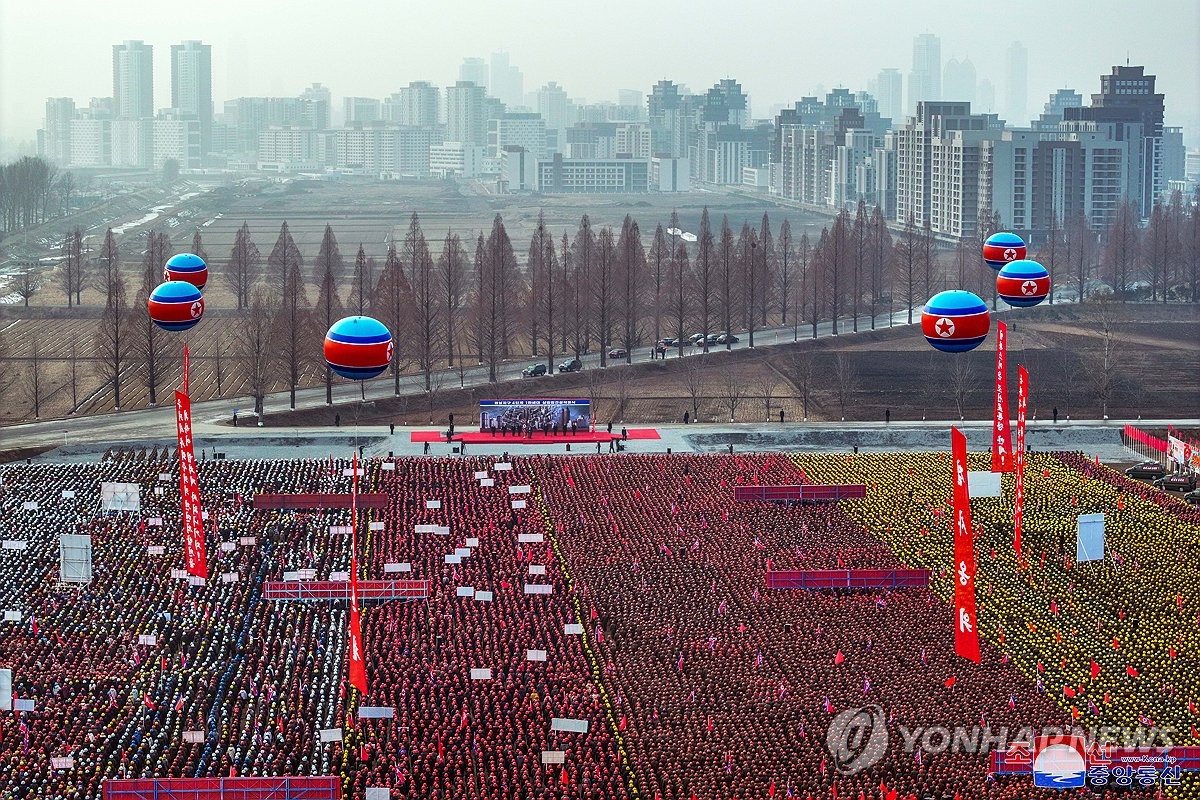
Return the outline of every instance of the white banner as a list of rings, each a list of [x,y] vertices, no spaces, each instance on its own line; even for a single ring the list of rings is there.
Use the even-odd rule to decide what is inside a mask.
[[[222,573],[219,580],[223,583],[235,583],[239,581],[239,573],[235,572],[231,572],[227,573]]]
[[[170,572],[170,578],[178,580],[186,579],[188,576],[186,569],[173,568]]]
[[[583,628],[582,624],[576,623],[568,623],[564,625],[564,635],[581,635],[583,632]]]
[[[163,527],[163,519],[160,517],[152,517],[147,519],[147,527]]]
[[[235,542],[220,542],[219,548],[221,552],[233,552],[237,546]]]
[[[530,584],[526,583],[524,586],[524,594],[533,594],[548,595],[553,593],[553,584]]]
[[[205,742],[205,735],[204,731],[199,730],[183,731],[183,741],[186,743],[198,744]]]
[[[256,537],[250,536],[245,537],[239,537],[239,546],[254,546],[256,543]]]
[[[21,551],[27,549],[27,542],[23,540],[4,540],[0,545],[0,549],[6,550]]]
[[[1105,517],[1103,513],[1094,514],[1079,515],[1077,519],[1077,548],[1076,561],[1081,562],[1104,559],[1105,537]]]
[[[544,541],[544,534],[540,533],[518,533],[518,543],[539,543]]]
[[[486,470],[484,471],[476,471],[474,474],[474,478],[478,480],[487,478],[489,474]]]
[[[515,500],[511,501],[511,505],[512,509],[525,509],[527,506],[527,501],[523,499],[519,500]]]
[[[472,550],[468,547],[463,547],[459,548],[455,548],[454,553],[462,558],[467,558],[471,556]]]
[[[0,712],[8,712],[12,711],[12,673],[10,669],[5,668],[0,670]]]
[[[140,512],[140,489],[137,484],[108,482],[101,482],[101,511],[117,511]]]
[[[374,532],[375,531],[385,531],[385,523],[381,521],[373,521],[369,523],[369,530]]]
[[[440,500],[426,500],[425,505],[426,509],[437,510],[435,509],[440,509],[442,505]]]
[[[527,649],[527,661],[543,662],[547,660],[547,651],[538,649]]]
[[[395,463],[386,461],[381,464],[381,471],[395,471]]]
[[[152,646],[152,647],[157,645],[157,637],[153,634],[138,634],[138,645]]]
[[[476,537],[470,537],[466,539],[466,546],[470,548],[475,548],[479,547],[479,539]]]
[[[22,698],[12,700],[12,710],[15,712],[29,712],[31,713],[35,711],[35,700],[28,698]]]
[[[391,796],[389,787],[366,787],[366,792],[364,800],[390,800]]]
[[[91,537],[87,535],[64,534],[60,536],[60,581],[64,583],[89,584],[92,579],[93,558]]]
[[[411,571],[411,564],[406,562],[392,562],[384,564],[384,574],[391,574]]]
[[[472,668],[470,671],[471,680],[492,680],[492,672],[491,668]]]
[[[394,707],[382,707],[360,706],[358,710],[358,719],[390,719],[394,718]]]
[[[531,486],[527,485],[513,485],[508,487],[510,495],[523,494],[529,494],[531,491]]]
[[[344,468],[342,472],[344,477],[351,477],[355,474],[355,470],[352,468]],[[364,476],[366,471],[360,466],[357,470],[357,476]]]
[[[480,480],[480,487],[495,487],[495,479],[491,478],[485,478]]]
[[[329,580],[335,582],[345,582],[349,581],[349,571],[334,571],[330,573]]]
[[[968,485],[969,497],[973,500],[979,498],[998,498],[1002,496],[1001,485],[1001,473],[988,471],[968,471]]]
[[[76,499],[76,492],[73,490],[62,490],[61,495],[61,499]]]
[[[512,464],[509,462],[499,462],[494,465],[494,469],[498,471],[512,471]]]
[[[170,473],[158,473],[158,482],[168,482],[172,481],[174,476]]]
[[[474,595],[474,599],[481,602],[491,602],[493,598],[493,593],[490,591],[477,590]]]
[[[189,575],[188,580],[189,585],[194,587],[203,586],[206,584],[206,580],[204,577]]]
[[[22,619],[22,612],[19,610],[4,610],[4,622],[20,622]]]
[[[543,750],[541,753],[541,763],[545,765],[565,764],[565,752],[557,750]]]
[[[69,756],[63,757],[53,757],[50,759],[51,763],[51,767],[53,770],[66,769],[73,769],[74,765],[73,757]]]
[[[320,742],[329,742],[342,741],[343,737],[343,732],[341,728],[320,729],[319,736]]]
[[[581,733],[588,733],[589,721],[585,719],[561,718],[552,718],[551,730],[558,731]]]
[[[546,575],[546,569],[545,565],[537,565],[531,564],[528,568],[528,575]]]
[[[474,594],[474,588],[469,586],[460,586],[456,588],[456,597],[472,597]]]
[[[461,557],[454,554],[447,554],[444,558],[444,564],[461,564]]]
[[[39,510],[39,504],[34,501],[24,501],[22,504],[22,509],[28,511],[34,511]]]
[[[333,525],[328,528],[329,535],[341,535],[348,536],[352,534],[352,527],[348,525]]]
[[[414,532],[418,534],[429,533],[439,533],[440,526],[433,524],[421,524],[414,527]]]

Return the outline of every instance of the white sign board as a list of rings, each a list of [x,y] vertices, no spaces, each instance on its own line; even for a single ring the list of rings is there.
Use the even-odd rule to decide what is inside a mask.
[[[513,485],[508,487],[510,495],[525,494],[529,494],[531,491],[531,486],[527,485]]]
[[[1104,559],[1105,537],[1105,517],[1103,513],[1080,515],[1077,519],[1077,551],[1076,558],[1077,562],[1100,560]]]
[[[194,587],[203,586],[206,584],[206,580],[204,577],[188,575],[188,581],[189,585]]]
[[[528,575],[546,575],[546,569],[545,565],[539,565],[531,564],[528,568]]]
[[[395,471],[395,462],[386,462],[386,461],[381,464],[381,471]]]
[[[4,610],[4,622],[20,622],[22,619],[22,612],[19,610]]]
[[[348,525],[333,525],[328,528],[330,535],[345,535],[347,536],[352,534],[352,527]]]
[[[138,645],[152,646],[152,647],[157,645],[157,637],[153,634],[138,634]]]
[[[92,544],[90,535],[83,535],[66,534],[60,536],[60,581],[64,583],[89,584],[92,579]]]
[[[328,729],[321,729],[319,733],[319,740],[322,742],[329,742],[342,741],[343,736],[343,732],[341,728],[332,728]]]
[[[543,750],[541,753],[541,763],[545,765],[565,764],[565,752],[556,750]]]
[[[357,476],[361,476],[365,475],[364,469],[360,467],[356,470],[352,468],[344,468],[341,474],[345,477],[351,477],[357,472]]]
[[[391,796],[391,791],[389,787],[366,787],[366,791],[364,800],[390,800]]]
[[[152,517],[147,519],[147,525],[150,527],[163,527],[163,519],[160,517]]]
[[[219,548],[221,552],[233,552],[236,548],[236,542],[221,542]]]
[[[369,531],[385,531],[385,523],[381,521],[374,521],[369,523]]]
[[[968,476],[968,483],[969,495],[972,500],[979,498],[998,498],[1002,496],[1001,483],[1001,474],[989,471],[969,471]]]
[[[491,668],[472,668],[470,671],[471,680],[492,680],[492,672]]]
[[[204,731],[199,730],[183,731],[183,741],[186,743],[198,744],[205,742],[205,735]]]
[[[472,550],[468,547],[464,547],[460,548],[455,548],[454,553],[462,558],[466,558],[471,556]]]
[[[511,507],[514,509],[525,509],[527,506],[527,501],[523,499],[519,500],[515,500],[511,501]]]
[[[493,598],[493,593],[490,591],[477,590],[474,595],[474,599],[481,602],[491,602]]]
[[[518,543],[539,543],[544,541],[544,534],[540,533],[518,533]]]
[[[553,593],[553,584],[530,584],[526,583],[524,586],[524,594],[534,594],[549,595]]]
[[[511,471],[513,465],[509,462],[499,462],[494,465],[495,470],[500,471]]]
[[[390,719],[394,718],[394,707],[382,707],[360,706],[358,710],[358,719]]]
[[[256,537],[250,536],[244,537],[239,537],[239,546],[254,546],[256,543]]]
[[[239,573],[235,572],[231,572],[229,573],[222,573],[220,577],[220,581],[225,584],[238,582],[239,578]]]
[[[158,473],[158,482],[170,482],[173,477],[171,473]]]
[[[589,721],[585,719],[559,718],[552,718],[551,730],[558,731],[581,733],[588,733]]]
[[[186,569],[172,568],[170,572],[170,577],[173,579],[182,580],[187,578],[188,576]]]
[[[488,477],[488,473],[485,469],[485,471],[476,471],[474,474],[474,478],[478,480],[484,479]]]
[[[461,557],[454,554],[447,554],[444,558],[444,564],[461,564]]]
[[[63,757],[51,757],[51,767],[53,770],[66,769],[73,769],[74,765],[73,757],[69,756]]]
[[[469,586],[460,586],[456,588],[456,597],[472,597],[474,594],[474,588]]]
[[[27,542],[23,540],[4,540],[0,545],[0,549],[19,551],[27,549]]]
[[[8,712],[12,711],[12,673],[10,669],[0,669],[0,712]]]
[[[547,651],[538,649],[527,649],[527,661],[544,662],[547,658]]]
[[[330,573],[329,580],[336,582],[344,582],[349,581],[349,572],[345,571],[334,571]]]
[[[441,500],[426,500],[425,505],[426,509],[441,509]]]
[[[140,512],[140,489],[138,484],[109,482],[101,482],[101,510],[108,511]]]
[[[76,492],[73,490],[63,490],[61,493],[61,499],[76,499]]]
[[[485,478],[480,480],[480,487],[495,487],[495,480],[492,478]]]
[[[33,699],[25,698],[15,699],[12,702],[12,710],[15,712],[35,712],[35,702]]]
[[[384,574],[391,574],[411,571],[411,564],[404,562],[392,562],[384,564]]]
[[[581,635],[583,632],[583,628],[582,624],[576,623],[568,623],[564,625],[564,635]]]
[[[476,537],[470,537],[466,539],[466,546],[472,548],[479,547],[479,539]]]

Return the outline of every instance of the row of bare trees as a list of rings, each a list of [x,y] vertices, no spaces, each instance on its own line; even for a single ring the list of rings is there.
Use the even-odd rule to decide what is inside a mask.
[[[74,175],[68,171],[60,172],[56,166],[44,158],[26,156],[0,166],[0,232],[18,231],[44,222],[67,213],[70,207],[71,199],[76,190]]]

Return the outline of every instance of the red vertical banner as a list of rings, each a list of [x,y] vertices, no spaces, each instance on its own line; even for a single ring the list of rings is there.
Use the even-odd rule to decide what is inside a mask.
[[[349,644],[349,681],[364,696],[368,694],[368,687],[364,657],[358,596],[358,570],[356,548],[358,477],[358,463],[356,453],[352,460],[352,510],[351,528],[352,542],[351,546]]]
[[[1029,389],[1027,370],[1022,366],[1018,366],[1018,386],[1014,497],[1013,527],[1015,552],[1020,560],[1023,520],[1024,483],[1025,459],[1025,439],[1026,413]]]
[[[189,394],[189,353],[188,346],[185,344],[183,348],[182,375],[182,390],[184,394]]]
[[[994,419],[992,441],[992,462],[991,471],[1000,473],[1011,472],[1014,467],[1010,450],[1011,444],[1008,408],[1006,354],[1007,344],[1007,327],[1005,322],[999,320],[997,324],[994,408]]]
[[[179,457],[181,516],[187,573],[207,580],[208,576],[206,563],[205,540],[196,461],[194,457],[192,420],[189,397],[185,392],[175,391],[177,421],[177,448]]]
[[[975,598],[975,558],[967,470],[966,437],[956,428],[952,427],[953,494],[955,581],[955,653],[978,664],[981,660],[979,646]]]

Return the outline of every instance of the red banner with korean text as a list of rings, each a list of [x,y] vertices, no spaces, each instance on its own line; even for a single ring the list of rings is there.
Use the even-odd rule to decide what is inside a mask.
[[[1005,322],[999,321],[997,325],[994,406],[994,419],[992,441],[992,462],[991,471],[1001,473],[1013,471],[1013,466],[1008,409],[1006,356],[1007,344],[1007,327]]]
[[[192,419],[189,396],[184,392],[175,391],[175,399],[177,422],[177,446],[179,459],[181,510],[181,517],[187,573],[207,580],[208,574],[206,563],[205,536],[196,461],[194,457]]]
[[[358,567],[356,554],[358,475],[358,462],[356,454],[352,460],[351,544],[349,639],[348,671],[350,683],[364,696],[368,694],[368,687],[364,657],[358,596]]]
[[[972,523],[967,474],[967,456],[965,436],[956,428],[952,427],[953,501],[954,528],[955,630],[955,653],[962,657],[980,664],[980,655],[975,602],[975,560]]]
[[[1018,366],[1018,387],[1014,493],[1014,508],[1013,519],[1014,549],[1019,561],[1022,553],[1021,544],[1022,540],[1023,520],[1024,476],[1026,456],[1025,451],[1025,436],[1028,394],[1028,375],[1024,366]]]

